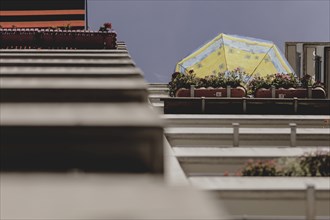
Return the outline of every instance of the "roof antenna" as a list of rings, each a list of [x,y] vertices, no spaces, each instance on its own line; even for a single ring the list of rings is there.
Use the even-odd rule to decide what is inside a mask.
[[[88,0],[85,0],[85,30],[88,30],[89,29],[88,24],[88,5],[87,4]]]

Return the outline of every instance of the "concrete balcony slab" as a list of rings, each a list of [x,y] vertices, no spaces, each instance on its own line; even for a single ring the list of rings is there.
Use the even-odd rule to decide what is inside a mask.
[[[164,103],[160,100],[163,98],[168,97],[168,94],[149,94],[149,99],[151,103]]]
[[[20,52],[14,53],[3,53],[0,49],[0,58],[3,59],[126,59],[131,58],[129,54],[120,52],[118,53],[99,53],[101,54],[91,53],[61,53],[18,53]]]
[[[169,93],[169,89],[167,88],[150,88],[149,86],[148,90],[149,94],[155,94],[168,95]]]
[[[0,66],[0,76],[13,77],[23,77],[28,76],[33,77],[77,77],[81,78],[88,77],[105,77],[114,78],[118,77],[133,78],[143,78],[143,73],[139,68],[135,67],[69,67],[65,66],[59,67],[18,67],[14,66],[10,67],[6,67]]]
[[[98,103],[88,104],[61,104],[57,103],[51,104],[33,104],[29,103],[13,104],[5,104],[0,105],[1,136],[6,137],[1,139],[1,170],[65,171],[75,169],[87,171],[126,172],[144,172],[163,173],[163,130],[161,121],[155,112],[146,104],[102,104]]]
[[[165,128],[165,134],[172,147],[198,147],[202,146],[207,147],[229,147],[233,146],[233,139],[234,137],[232,128],[217,128],[199,127],[195,128],[187,127],[182,127],[176,128]],[[260,147],[269,146],[286,147],[290,146],[290,136],[291,132],[289,128],[265,128],[261,129],[255,128],[241,128],[239,131],[239,147]],[[296,139],[296,146],[311,146],[315,147],[322,146],[330,146],[330,128],[297,128]]]
[[[251,159],[256,160],[267,160],[291,157],[298,157],[310,152],[321,151],[330,151],[329,147],[306,147],[284,148],[265,147],[261,148],[183,148],[173,147],[173,153],[177,158],[186,174],[189,176],[223,176],[225,172],[226,172],[233,176],[242,168],[247,161]]]
[[[322,115],[321,116],[317,115],[203,115],[183,114],[179,115],[173,114],[162,115],[162,117],[165,120],[168,127],[232,127],[233,122],[240,124],[240,127],[259,128],[275,128],[279,127],[284,128],[288,128],[290,123],[296,123],[297,127],[320,128],[325,128],[330,127],[330,116]]]
[[[92,78],[46,77],[31,77],[27,76],[21,77],[5,77],[0,74],[1,96],[1,102],[147,102],[148,98],[147,85],[142,78],[116,78],[102,77]]]
[[[56,66],[75,67],[124,67],[135,66],[135,63],[130,59],[6,59],[0,58],[1,67],[2,66],[12,66],[17,67],[15,66],[38,67]]]
[[[67,49],[41,49],[43,50],[37,49],[0,49],[0,53],[13,54],[18,54],[16,53],[25,54],[37,53],[40,54],[45,54],[49,53],[54,54],[60,53],[73,54],[100,54],[119,53],[127,53],[129,52],[125,49],[109,49],[105,50],[95,49],[75,49],[71,50]]]
[[[16,173],[12,174],[8,173],[2,173],[0,177],[1,188],[0,219],[127,219],[138,220],[145,219],[149,220],[160,219],[169,219],[173,220],[182,219],[190,219],[194,220],[209,219],[227,220],[228,216],[225,211],[216,200],[207,193],[196,190],[189,187],[169,187],[165,185],[160,177],[152,175],[127,175],[92,174],[76,173],[58,174]]]
[[[192,185],[200,189],[211,191],[223,202],[224,206],[228,211],[232,215],[244,217],[250,220],[249,216],[255,216],[257,220],[259,216],[267,216],[277,220],[276,216],[287,216],[289,220],[294,217],[298,219],[306,218],[309,210],[313,209],[312,211],[316,217],[321,219],[330,216],[330,179],[326,177],[315,178],[311,177],[209,177],[205,176],[203,177],[190,177],[189,180]],[[313,195],[309,196],[307,189],[308,184],[314,186]]]

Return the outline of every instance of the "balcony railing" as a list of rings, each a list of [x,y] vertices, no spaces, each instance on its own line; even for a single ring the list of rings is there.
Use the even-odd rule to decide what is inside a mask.
[[[5,49],[73,49],[116,49],[117,45],[116,32],[112,31],[100,31],[78,30],[37,29],[36,29],[0,29],[0,48]]]

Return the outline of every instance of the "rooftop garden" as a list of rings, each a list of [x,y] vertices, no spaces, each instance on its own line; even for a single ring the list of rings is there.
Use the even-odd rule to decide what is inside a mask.
[[[330,151],[316,151],[316,152],[305,154],[299,157],[295,158],[281,158],[273,160],[248,160],[241,169],[236,172],[235,176],[297,176],[306,177],[310,176],[315,177],[326,177],[330,176]],[[225,171],[223,176],[229,176],[229,172]]]
[[[0,48],[9,49],[13,48],[20,49],[33,49],[37,48],[54,49],[116,49],[117,45],[117,34],[113,31],[111,23],[104,23],[99,29],[98,31],[84,30],[72,30],[70,24],[65,25],[67,26],[50,27],[45,29],[29,28],[31,29],[23,28],[18,28],[14,27],[9,29],[0,27],[0,38],[1,44]]]
[[[170,96],[175,97],[184,97],[189,96],[189,91],[192,85],[195,90],[196,90],[194,96],[197,97],[203,96],[207,97],[218,96],[227,96],[229,86],[232,90],[231,97],[254,97],[258,98],[267,97],[271,97],[271,89],[273,88],[275,92],[275,97],[280,98],[290,98],[294,97],[305,98],[309,97],[307,89],[311,87],[312,91],[311,96],[314,98],[325,98],[325,93],[323,84],[319,82],[315,82],[309,74],[300,79],[293,74],[283,74],[281,73],[271,74],[264,77],[258,75],[254,76],[247,75],[245,72],[238,68],[234,70],[207,76],[204,78],[197,77],[192,70],[185,74],[177,72],[172,74],[172,78],[168,85],[169,87]],[[204,93],[199,91],[204,90]],[[242,92],[235,92],[237,91],[244,91]]]

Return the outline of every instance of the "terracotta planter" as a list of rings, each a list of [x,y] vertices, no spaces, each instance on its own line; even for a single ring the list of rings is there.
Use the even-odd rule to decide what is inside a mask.
[[[290,89],[278,88],[280,89],[275,89],[275,98],[295,98],[293,97],[302,98],[308,98],[308,90],[305,88],[288,88]],[[272,97],[271,90],[272,89],[270,89],[261,88],[256,91],[255,96],[257,98],[270,98]],[[317,87],[312,89],[312,97],[310,98],[325,98],[326,96],[325,90],[324,89],[320,87]]]
[[[198,88],[194,90],[194,97],[227,97],[227,89],[225,88]],[[246,95],[246,90],[242,87],[238,87],[236,88],[231,88],[230,97],[245,97]],[[178,90],[175,95],[177,97],[190,97],[190,89],[188,89],[182,88]]]

